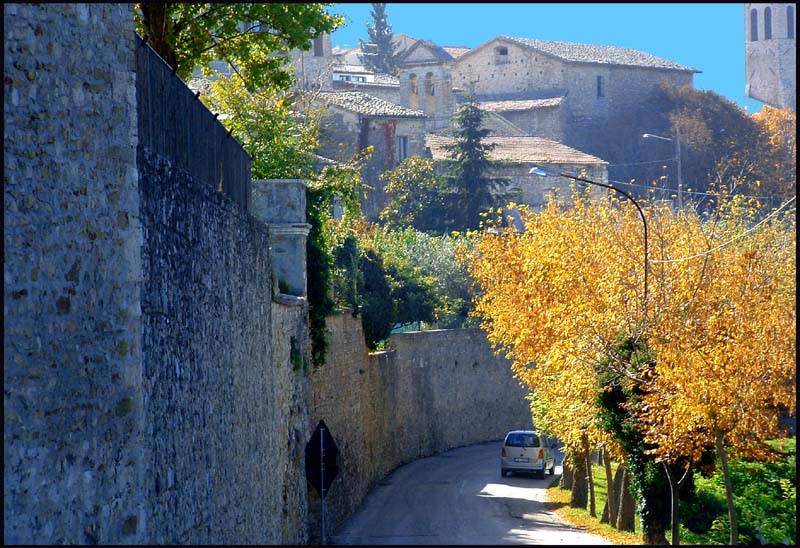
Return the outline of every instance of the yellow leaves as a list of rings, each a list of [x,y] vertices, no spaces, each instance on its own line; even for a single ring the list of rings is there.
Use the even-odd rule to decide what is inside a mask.
[[[647,391],[639,413],[646,426],[646,438],[662,457],[688,456],[695,458],[712,439],[715,429],[729,433],[728,441],[755,455],[756,444],[736,440],[776,435],[777,423],[774,419],[777,406],[794,407],[794,357],[796,350],[795,224],[793,217],[778,218],[751,231],[760,205],[738,198],[720,204],[719,216],[706,221],[690,209],[675,214],[667,208],[648,207],[651,258],[663,261],[651,263],[647,336],[657,364],[641,374]],[[524,210],[525,233],[509,232],[480,236],[470,271],[482,291],[475,308],[491,341],[511,356],[516,374],[534,391],[538,401],[545,402],[537,411],[566,443],[577,444],[584,432],[597,441],[604,438],[596,423],[594,364],[604,357],[617,334],[636,332],[642,318],[642,225],[633,207],[611,200],[594,203],[579,194],[571,205],[551,203],[538,215]]]

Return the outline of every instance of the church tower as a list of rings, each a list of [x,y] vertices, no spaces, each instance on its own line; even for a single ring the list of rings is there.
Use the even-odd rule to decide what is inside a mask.
[[[745,11],[745,45],[746,95],[775,108],[789,108],[796,111],[796,4],[782,3],[746,3],[744,7]]]

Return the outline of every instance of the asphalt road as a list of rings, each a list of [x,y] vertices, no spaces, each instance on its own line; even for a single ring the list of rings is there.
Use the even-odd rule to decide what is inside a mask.
[[[611,544],[601,537],[586,533],[568,524],[544,508],[545,489],[561,471],[561,466],[556,466],[556,476],[547,475],[544,480],[531,476],[513,475],[501,478],[499,460],[501,442],[497,441],[452,450],[412,462],[397,469],[372,489],[357,512],[346,521],[327,541],[332,544],[388,545],[395,544],[427,545],[442,544],[567,544],[578,545]]]

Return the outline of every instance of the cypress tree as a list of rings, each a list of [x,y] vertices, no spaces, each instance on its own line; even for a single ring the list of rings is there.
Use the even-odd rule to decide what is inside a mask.
[[[394,49],[392,28],[387,21],[386,3],[372,3],[373,8],[371,13],[374,25],[366,25],[369,39],[368,43],[361,42],[362,51],[366,51],[360,57],[366,67],[375,72],[397,75],[397,68],[394,57]]]
[[[490,152],[496,145],[483,143],[490,131],[481,127],[485,114],[477,105],[477,101],[474,96],[470,96],[467,102],[460,106],[455,115],[456,127],[454,131],[455,142],[445,148],[450,153],[449,172],[446,177],[447,185],[450,189],[448,211],[451,216],[450,230],[478,229],[481,219],[481,213],[501,203],[506,197],[496,191],[509,181],[505,179],[489,177],[488,172],[496,163],[488,157]]]

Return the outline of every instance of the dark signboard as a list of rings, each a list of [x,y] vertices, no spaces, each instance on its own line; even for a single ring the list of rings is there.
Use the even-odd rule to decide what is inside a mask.
[[[320,420],[305,449],[306,477],[311,484],[320,494],[324,498],[339,470],[338,461],[338,448],[324,421]]]

